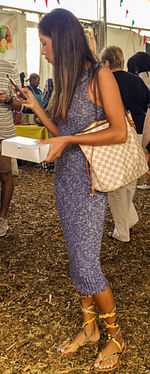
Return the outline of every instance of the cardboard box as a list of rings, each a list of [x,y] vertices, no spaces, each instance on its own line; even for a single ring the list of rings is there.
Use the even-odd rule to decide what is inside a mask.
[[[6,139],[2,141],[2,155],[10,157],[14,157],[18,159],[34,162],[39,163],[45,160],[46,159],[50,149],[50,144],[38,144],[36,139],[24,137],[17,136],[12,138]]]

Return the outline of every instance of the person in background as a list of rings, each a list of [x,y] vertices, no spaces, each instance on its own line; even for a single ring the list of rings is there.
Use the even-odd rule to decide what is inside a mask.
[[[135,74],[141,77],[141,78],[150,90],[150,56],[148,53],[144,52],[140,51],[142,52],[138,52],[129,58],[128,63],[127,61],[128,72]]]
[[[21,112],[14,111],[14,124],[16,125],[20,125],[21,123]],[[20,75],[21,87],[24,87],[24,80],[25,76],[24,72],[21,72]]]
[[[145,154],[145,156],[149,166],[149,171],[147,173],[149,176],[150,178],[150,104],[149,104],[145,119],[143,131],[142,144]],[[149,189],[149,185],[147,185],[147,189]],[[145,184],[145,188],[146,190],[146,186]],[[140,190],[140,185],[139,188]]]
[[[32,91],[34,95],[42,107],[43,105],[42,96],[42,92],[38,87],[40,83],[40,78],[38,74],[34,73],[33,73],[28,77],[30,78],[26,80],[27,82],[29,79],[29,84],[30,83],[27,87],[28,89]],[[24,107],[22,112],[24,113],[33,114],[33,111],[29,108]]]
[[[25,73],[23,72],[20,73],[21,87],[23,88],[25,86],[24,83],[25,77]]]
[[[89,46],[93,53],[94,54],[96,54],[96,42],[93,29],[91,28],[93,27],[87,26],[89,27],[85,27],[84,30]]]
[[[47,107],[52,94],[53,88],[53,80],[52,78],[48,78],[45,83],[42,95],[43,108],[46,109]]]
[[[150,100],[150,93],[147,87],[144,83],[141,78],[123,70],[124,68],[124,58],[123,53],[120,47],[114,46],[109,46],[102,52],[101,56],[101,60],[104,66],[106,66],[110,68],[118,84],[123,102],[126,110],[131,112],[138,133],[142,134],[147,107]],[[137,181],[135,181],[125,187],[118,190],[108,193],[108,199],[110,208],[114,221],[115,225],[113,233],[109,236],[123,242],[130,242],[130,231],[131,227],[135,225],[138,221],[138,217],[133,201],[136,189]]]
[[[56,160],[55,175],[55,192],[56,202],[64,233],[68,246],[71,277],[79,295],[83,317],[83,327],[70,343],[64,342],[58,347],[58,354],[63,356],[75,354],[78,349],[88,343],[93,344],[99,342],[100,334],[96,319],[95,302],[100,312],[100,318],[104,318],[108,332],[108,339],[104,348],[97,357],[94,366],[96,372],[115,370],[119,366],[121,357],[126,351],[125,345],[118,322],[116,308],[113,295],[109,285],[102,271],[100,261],[100,247],[103,233],[105,213],[107,204],[107,193],[96,191],[93,197],[90,196],[91,186],[86,169],[86,159],[80,148],[79,144],[98,145],[106,145],[126,142],[127,138],[126,122],[121,98],[117,83],[110,69],[101,66],[89,47],[84,31],[79,21],[71,12],[60,8],[54,10],[43,17],[39,24],[39,36],[42,46],[41,50],[47,61],[53,65],[54,73],[54,93],[49,110],[49,116],[39,104],[34,95],[27,89],[22,89],[26,94],[29,100],[22,102],[33,110],[54,137],[39,143],[50,144],[50,151],[46,161],[51,162]],[[109,128],[95,133],[75,135],[96,119],[95,103],[97,107],[97,119],[103,119],[108,118],[110,124]]]
[[[11,201],[14,188],[13,178],[12,171],[12,160],[10,157],[6,157],[1,155],[2,140],[13,137],[16,135],[14,124],[13,114],[13,110],[20,111],[21,109],[21,104],[16,95],[7,77],[7,74],[15,81],[18,86],[20,86],[20,81],[19,74],[15,65],[8,62],[4,60],[0,60],[0,170],[1,192],[0,220],[0,236],[4,236],[8,230],[7,215],[9,207]]]
[[[127,65],[128,67],[128,71],[132,70],[133,75],[134,74],[137,74],[144,82],[150,91],[150,55],[145,52],[138,52],[132,56],[131,57],[128,61]],[[147,183],[141,185],[137,185],[137,188],[141,190],[150,190],[150,177],[148,177],[148,179]],[[150,104],[150,101],[149,102]]]

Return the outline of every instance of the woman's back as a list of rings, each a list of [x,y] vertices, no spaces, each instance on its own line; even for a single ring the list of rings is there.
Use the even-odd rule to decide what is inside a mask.
[[[136,126],[137,131],[140,135],[142,133],[147,107],[150,101],[150,92],[149,90],[141,78],[131,73],[122,70],[118,70],[118,71],[113,72],[114,75],[119,87],[122,99],[125,106],[126,110],[130,110],[134,121]]]

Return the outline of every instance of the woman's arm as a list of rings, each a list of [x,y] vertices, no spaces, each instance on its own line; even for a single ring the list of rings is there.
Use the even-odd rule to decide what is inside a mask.
[[[20,89],[22,90],[27,98],[27,100],[22,100],[18,92],[16,92],[20,101],[23,103],[21,104],[29,108],[38,116],[45,127],[55,136],[59,136],[59,131],[58,127],[54,121],[50,119],[45,111],[41,106],[30,89],[25,88]]]
[[[143,128],[143,132],[142,143],[143,148],[145,148],[150,141],[150,109],[148,106],[148,108],[145,119]]]
[[[110,128],[94,133],[81,135],[77,135],[58,137],[54,139],[50,139],[47,141],[39,141],[45,143],[51,143],[51,148],[50,152],[46,161],[52,161],[59,157],[64,149],[69,145],[74,144],[97,145],[102,145],[117,144],[121,143],[126,142],[127,138],[127,129],[124,110],[121,98],[119,89],[116,81],[113,75],[109,69],[105,67],[99,70],[98,77],[100,90],[101,94],[102,102],[100,101],[98,96],[98,92],[96,92],[97,100],[97,105],[103,106],[106,116],[110,124]],[[92,102],[95,103],[94,98],[93,85],[91,85],[88,90],[89,96]]]
[[[148,107],[144,123],[143,130],[142,144],[144,151],[145,155],[149,168],[150,169],[150,108],[148,105]],[[150,170],[147,173],[148,174],[150,175]]]

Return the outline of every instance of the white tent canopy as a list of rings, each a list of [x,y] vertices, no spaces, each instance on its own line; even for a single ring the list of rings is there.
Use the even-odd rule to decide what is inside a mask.
[[[71,11],[80,19],[88,20],[92,22],[102,21],[104,28],[104,44],[121,46],[126,62],[131,55],[140,50],[146,51],[146,41],[149,42],[149,26],[150,0],[144,0],[140,1],[134,0],[66,0],[59,0],[60,6],[56,0],[48,0],[48,7],[46,7],[45,0],[27,0],[23,2],[19,0],[0,0],[0,25],[3,25],[4,19],[3,14],[6,13],[6,24],[7,22],[7,14],[15,14],[17,18],[16,25],[16,31],[14,34],[14,43],[16,51],[16,60],[13,61],[17,63],[19,72],[24,71],[28,76],[33,72],[40,73],[41,81],[41,88],[42,90],[46,78],[52,76],[52,68],[42,56],[40,56],[40,46],[37,25],[42,14],[51,11],[52,9],[62,7]],[[100,27],[100,39],[102,40],[103,27]],[[5,58],[8,58],[9,51],[7,51]]]
[[[69,10],[75,14],[78,18],[83,18],[97,20],[98,16],[98,10],[99,2],[96,0],[84,0],[59,0],[60,6],[57,1],[58,0],[48,0],[48,4],[47,8],[46,5],[45,0],[26,0],[25,2],[18,0],[1,0],[0,5],[13,7],[16,8],[35,12],[46,13],[51,11],[52,9],[57,8],[64,8]]]

